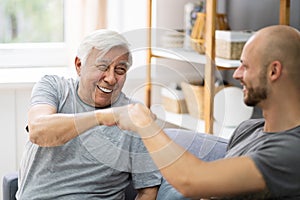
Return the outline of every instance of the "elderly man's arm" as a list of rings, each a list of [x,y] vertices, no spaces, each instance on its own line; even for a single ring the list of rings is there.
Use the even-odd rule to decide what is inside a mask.
[[[57,113],[56,108],[50,105],[46,104],[39,104],[33,106],[29,109],[28,116],[28,120],[29,136],[31,141],[36,144],[40,146],[57,146],[62,145],[74,138],[85,131],[95,126],[102,124],[110,125],[110,123],[114,123],[114,114],[112,109],[106,109],[88,112],[82,113],[73,114]]]
[[[137,200],[155,200],[157,195],[158,190],[158,186],[154,187],[150,187],[141,189],[138,189],[138,193],[136,199]]]

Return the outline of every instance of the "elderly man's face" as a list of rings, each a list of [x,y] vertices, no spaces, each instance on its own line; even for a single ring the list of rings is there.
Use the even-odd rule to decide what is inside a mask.
[[[115,102],[119,96],[124,84],[126,77],[126,73],[128,69],[129,65],[129,55],[127,49],[123,47],[114,47],[105,54],[100,51],[96,49],[92,49],[92,50],[86,61],[84,67],[78,58],[76,64],[77,72],[80,77],[80,81],[78,90],[78,94],[81,99],[86,103],[93,106],[98,107],[103,107],[108,106]],[[78,62],[80,62],[80,67],[78,63]]]

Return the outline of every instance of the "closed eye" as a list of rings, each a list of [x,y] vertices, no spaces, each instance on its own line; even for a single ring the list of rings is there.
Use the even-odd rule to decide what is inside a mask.
[[[126,64],[120,64],[114,68],[116,69],[114,70],[116,74],[120,75],[124,75],[127,71],[128,68]]]
[[[96,66],[98,70],[99,69],[101,71],[105,72],[109,67],[109,65],[105,64],[99,64]]]
[[[127,72],[128,66],[126,63],[119,63],[116,67],[115,65],[114,72],[118,75],[123,75]],[[97,69],[103,72],[107,71],[111,66],[106,64],[99,64],[95,67],[97,67]]]

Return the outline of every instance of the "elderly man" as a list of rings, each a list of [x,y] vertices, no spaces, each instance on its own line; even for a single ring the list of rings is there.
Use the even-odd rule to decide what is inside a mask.
[[[108,121],[114,115],[103,108],[121,106],[134,102],[121,92],[126,78],[126,73],[132,62],[131,54],[126,39],[121,35],[113,31],[105,30],[98,30],[85,37],[79,47],[75,63],[78,79],[68,79],[52,75],[43,77],[34,87],[32,92],[31,105],[28,115],[28,125],[30,140],[26,146],[26,151],[20,167],[19,180],[19,189],[16,196],[19,200],[49,199],[64,200],[76,199],[80,200],[87,199],[124,200],[125,196],[124,191],[131,181],[138,192],[137,200],[155,200],[157,193],[157,188],[161,181],[161,176],[151,159],[141,139],[131,132],[120,130],[117,126],[107,127],[102,124],[111,125]]]

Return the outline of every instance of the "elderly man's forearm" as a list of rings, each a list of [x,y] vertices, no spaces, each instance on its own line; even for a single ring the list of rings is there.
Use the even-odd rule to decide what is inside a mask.
[[[57,114],[59,113],[49,115],[41,116],[29,122],[30,141],[40,146],[48,146],[46,147],[55,146],[59,146],[64,144],[89,129],[98,125],[103,124],[102,121],[108,120],[113,121],[112,116],[109,111],[102,110],[104,111],[96,111],[77,114]]]

